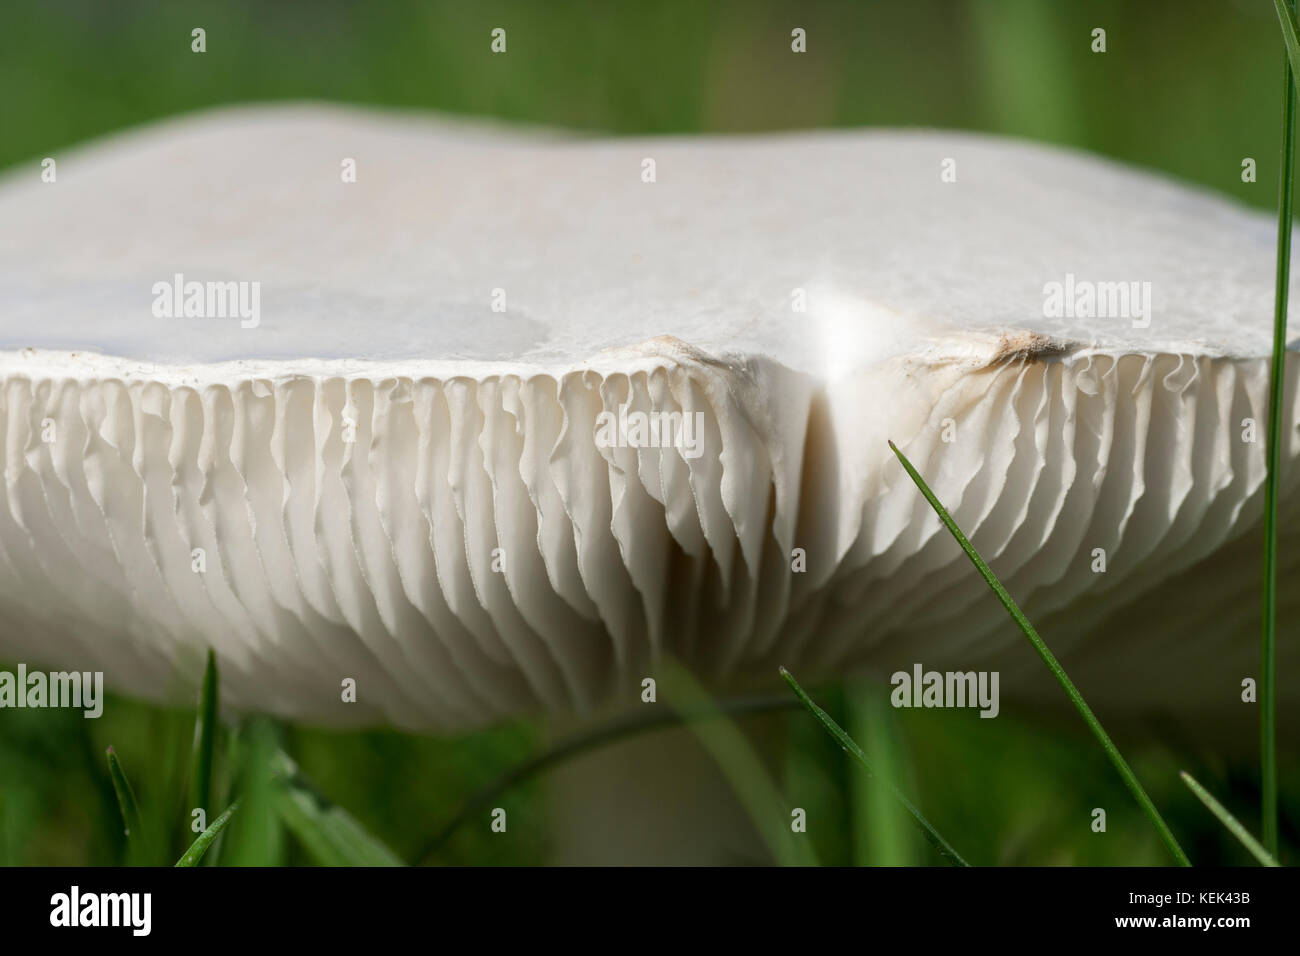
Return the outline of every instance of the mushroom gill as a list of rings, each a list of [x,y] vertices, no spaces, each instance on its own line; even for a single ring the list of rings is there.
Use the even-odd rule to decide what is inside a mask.
[[[390,723],[409,729],[460,729],[531,711],[589,714],[636,694],[665,653],[687,662],[716,689],[774,683],[779,662],[808,679],[926,665],[1003,668],[1005,694],[1047,695],[1012,628],[887,450],[892,437],[915,463],[1087,691],[1117,708],[1164,707],[1195,718],[1229,711],[1240,676],[1250,672],[1268,385],[1271,226],[1264,218],[1201,192],[1073,152],[959,133],[875,132],[606,141],[297,105],[220,111],[128,133],[61,158],[57,185],[13,174],[0,189],[0,426],[0,656],[101,671],[124,693],[174,700],[196,685],[208,646],[218,652],[226,706],[328,724]],[[1296,357],[1287,355],[1281,573],[1295,573],[1300,529]],[[959,182],[940,181],[943,158],[957,158]],[[342,679],[357,681],[356,703],[341,701]],[[340,179],[341,159],[355,159],[356,182]]]

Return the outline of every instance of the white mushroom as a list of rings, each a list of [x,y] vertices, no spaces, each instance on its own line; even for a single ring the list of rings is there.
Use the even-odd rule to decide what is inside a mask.
[[[56,184],[20,169],[0,188],[0,426],[5,480],[0,505],[0,657],[103,670],[117,689],[160,700],[190,693],[209,645],[218,651],[227,705],[316,722],[455,730],[530,711],[588,713],[637,698],[641,680],[671,651],[719,688],[775,683],[780,662],[808,681],[876,667],[1040,667],[888,451],[890,437],[906,451],[1094,699],[1204,713],[1229,709],[1240,678],[1252,672],[1267,393],[1273,232],[1268,218],[1197,190],[1059,149],[951,132],[847,132],[749,137],[599,141],[321,107],[274,107],[214,112],[123,135],[60,158]],[[1297,565],[1297,363],[1288,355],[1281,573]],[[618,430],[620,409],[694,426],[677,443]],[[1058,694],[1052,684],[1004,675],[1003,692]],[[1088,287],[1123,315],[1075,314]],[[243,313],[217,296],[248,282]],[[356,703],[340,701],[343,678],[357,681]]]

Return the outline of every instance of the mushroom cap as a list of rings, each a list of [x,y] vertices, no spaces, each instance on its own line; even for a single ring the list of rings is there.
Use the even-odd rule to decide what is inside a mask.
[[[219,654],[226,705],[318,722],[454,729],[533,710],[588,711],[639,684],[665,653],[684,659],[718,688],[770,682],[781,663],[808,679],[925,666],[1031,671],[1040,666],[887,449],[891,437],[908,455],[1090,695],[1142,707],[1227,708],[1252,669],[1266,431],[1275,234],[1269,218],[1198,190],[1068,150],[962,133],[880,131],[615,140],[316,106],[229,109],[154,125],[59,157],[55,184],[17,170],[0,187],[0,438],[5,476],[0,518],[0,656],[104,673],[122,691],[165,700],[190,691],[209,645]],[[189,283],[260,283],[258,316],[157,316],[159,290]],[[1300,527],[1296,356],[1287,354],[1281,573],[1294,573]],[[621,413],[700,427],[676,443],[602,430]],[[342,679],[357,680],[357,702],[340,702]]]

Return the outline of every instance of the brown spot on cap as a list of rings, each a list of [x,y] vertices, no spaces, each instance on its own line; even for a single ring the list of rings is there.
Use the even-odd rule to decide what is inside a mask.
[[[1002,334],[989,364],[999,364],[1020,361],[1031,361],[1062,354],[1068,351],[1068,346],[1041,333],[1030,331],[1015,331]]]

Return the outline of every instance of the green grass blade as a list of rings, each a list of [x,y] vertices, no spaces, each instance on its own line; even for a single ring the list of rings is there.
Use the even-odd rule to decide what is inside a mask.
[[[1183,781],[1201,801],[1262,865],[1269,867],[1278,867],[1278,863],[1268,852],[1249,832],[1223,805],[1186,771],[1181,771],[1180,775]]]
[[[1274,0],[1287,50],[1287,60],[1284,66],[1284,91],[1283,136],[1279,182],[1277,257],[1273,347],[1270,376],[1270,405],[1264,509],[1265,539],[1260,698],[1262,826],[1263,842],[1273,855],[1278,854],[1278,827],[1275,682],[1277,577],[1277,513],[1282,411],[1282,384],[1284,367],[1293,202],[1296,113],[1295,77],[1300,74],[1300,38],[1293,3]]]
[[[1135,799],[1151,821],[1170,852],[1181,865],[1190,866],[1189,860],[1166,823],[1127,763],[1060,664],[1012,598],[902,452],[890,440],[889,445],[910,477],[1027,638],[1063,689],[1101,745]]]
[[[790,830],[791,811],[750,742],[735,722],[725,717],[716,703],[683,664],[668,657],[661,665],[660,689],[673,710],[705,714],[705,719],[689,722],[688,726],[721,770],[777,863],[783,866],[816,866],[818,862],[810,840]]]
[[[234,769],[232,791],[239,795],[240,811],[225,829],[209,855],[220,854],[221,865],[231,867],[254,866],[260,867],[285,865],[286,859],[287,837],[278,804],[280,787],[275,770],[277,756],[280,751],[281,727],[274,721],[261,716],[244,720],[233,735],[230,763]]]
[[[403,866],[403,862],[391,849],[369,833],[349,814],[323,796],[302,777],[293,761],[282,751],[274,757],[273,765],[277,780],[277,808],[284,823],[318,864],[325,866]]]
[[[110,745],[106,751],[110,776],[123,821],[128,844],[128,859],[132,864],[139,865],[147,862],[148,855],[144,844],[145,834],[137,801],[133,790],[127,778],[114,748]]]
[[[191,798],[194,808],[202,808],[206,813],[210,800],[218,705],[218,671],[214,652],[209,649],[201,690],[194,737],[194,753],[191,780]]]
[[[1273,0],[1280,23],[1289,63],[1289,72],[1300,74],[1300,26],[1297,22],[1296,15],[1291,5],[1281,0]]]
[[[211,845],[230,820],[238,807],[237,800],[202,832],[176,863],[174,867],[193,867],[197,865]]]
[[[869,759],[853,739],[821,708],[811,698],[788,671],[782,666],[779,671],[800,700],[833,737],[875,777],[876,771]],[[877,777],[886,785],[894,797],[909,813],[927,839],[945,859],[956,866],[970,866],[956,850],[947,842],[911,802],[890,782]]]
[[[857,866],[916,866],[913,835],[913,820],[896,798],[893,782],[907,780],[907,769],[897,731],[896,712],[890,703],[888,694],[877,685],[856,684],[845,687],[843,697],[845,720],[843,728],[865,753],[870,753],[877,772],[868,772],[860,761],[852,758],[848,780],[852,862]],[[818,730],[825,730],[818,721]]]

